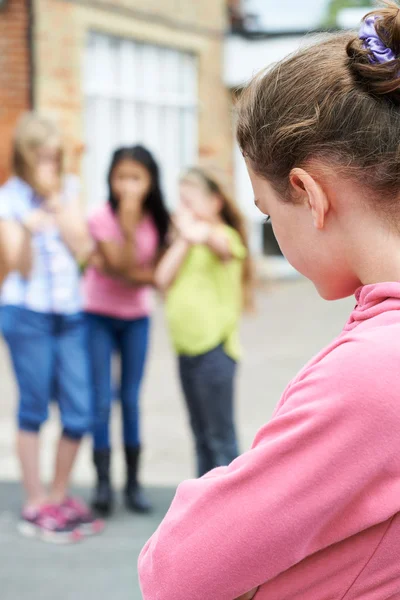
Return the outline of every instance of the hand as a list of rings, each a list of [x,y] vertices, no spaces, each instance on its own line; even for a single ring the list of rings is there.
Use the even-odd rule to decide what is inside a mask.
[[[196,220],[189,212],[179,212],[174,219],[174,223],[180,235],[189,243],[195,245],[206,244],[210,233],[210,226],[207,222]]]
[[[189,244],[198,245],[205,245],[209,238],[211,228],[209,224],[204,222],[199,221],[190,226],[187,230],[184,231],[184,237]]]
[[[251,591],[243,595],[236,599],[237,600],[252,600],[255,596],[256,595],[259,588],[256,588]]]
[[[195,222],[195,218],[192,212],[187,209],[183,207],[180,207],[173,216],[172,219],[174,225],[179,234],[189,227]]]
[[[142,214],[142,202],[143,198],[141,192],[133,186],[127,184],[120,197],[119,208],[118,214],[120,223],[124,236],[130,238],[133,236],[135,226],[136,226],[140,219]]]
[[[53,218],[51,214],[42,209],[37,209],[30,212],[22,221],[23,226],[29,233],[34,234],[42,231],[48,228],[54,223]]]
[[[53,193],[47,197],[46,200],[44,207],[46,211],[55,215],[56,214],[60,213],[60,212],[63,207],[62,202],[61,204],[60,194],[58,193]]]
[[[39,163],[35,175],[35,179],[37,190],[42,196],[46,198],[51,197],[59,192],[60,188],[60,176],[56,168],[51,163]]]

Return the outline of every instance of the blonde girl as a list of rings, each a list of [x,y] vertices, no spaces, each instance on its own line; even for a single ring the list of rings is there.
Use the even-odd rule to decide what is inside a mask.
[[[89,431],[91,424],[89,371],[86,348],[85,324],[81,304],[78,261],[86,259],[92,248],[80,209],[76,180],[63,174],[63,143],[57,127],[50,119],[30,112],[23,116],[16,130],[13,154],[14,174],[0,189],[0,262],[2,266],[1,308],[2,332],[9,348],[19,392],[17,448],[26,496],[19,526],[22,534],[57,543],[78,541],[84,533],[97,533],[102,527],[82,502],[68,495],[70,476],[82,438]],[[58,402],[63,430],[56,450],[55,473],[49,490],[41,482],[39,466],[40,430],[47,418],[50,400],[55,397]]]

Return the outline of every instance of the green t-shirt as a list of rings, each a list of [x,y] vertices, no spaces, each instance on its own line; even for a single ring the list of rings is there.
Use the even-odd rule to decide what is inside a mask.
[[[168,292],[166,302],[166,314],[174,348],[178,354],[194,356],[208,352],[219,345],[224,344],[225,352],[235,360],[240,359],[240,348],[238,336],[238,325],[242,307],[242,282],[243,264],[247,251],[237,231],[230,227],[223,226],[229,239],[232,259],[225,262],[220,260],[211,249],[204,245],[192,246],[174,282]]]

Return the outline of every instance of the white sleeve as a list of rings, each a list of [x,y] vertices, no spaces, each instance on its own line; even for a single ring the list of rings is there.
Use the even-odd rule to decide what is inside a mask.
[[[13,193],[9,190],[6,185],[0,188],[0,220],[15,220],[17,217],[17,204]]]

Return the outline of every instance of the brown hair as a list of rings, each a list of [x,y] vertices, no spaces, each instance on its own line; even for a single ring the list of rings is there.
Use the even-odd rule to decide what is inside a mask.
[[[13,161],[13,169],[15,174],[29,183],[32,187],[37,188],[34,174],[37,161],[37,151],[42,147],[48,145],[56,147],[60,152],[60,176],[62,175],[63,165],[63,153],[61,137],[60,133],[55,123],[49,118],[38,114],[34,112],[28,112],[23,115],[17,125],[14,136]]]
[[[371,12],[377,17],[376,30],[384,43],[393,50],[396,59],[383,65],[371,62],[372,57],[359,38],[352,33],[327,34],[323,39],[305,48],[254,78],[243,92],[237,105],[238,119],[237,137],[243,153],[256,173],[268,179],[283,198],[289,198],[288,176],[293,168],[303,166],[312,158],[326,159],[345,175],[362,180],[371,190],[380,192],[387,198],[395,198],[400,190],[400,10],[393,1],[384,2],[384,8]]]
[[[180,181],[192,183],[204,187],[208,193],[217,195],[222,201],[222,205],[221,216],[225,223],[237,231],[243,243],[247,250],[247,255],[244,261],[243,270],[243,305],[246,310],[250,310],[254,308],[253,295],[253,270],[252,263],[249,252],[248,237],[245,219],[238,206],[230,196],[225,191],[221,185],[203,169],[195,167],[189,169],[181,176]]]

